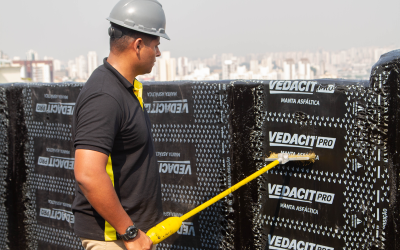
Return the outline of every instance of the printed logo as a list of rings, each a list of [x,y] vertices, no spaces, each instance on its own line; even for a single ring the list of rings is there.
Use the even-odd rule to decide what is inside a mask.
[[[279,199],[296,201],[308,203],[312,203],[312,201],[328,204],[333,204],[335,194],[331,193],[322,192],[314,190],[294,187],[291,188],[288,186],[274,184],[268,183],[269,194],[269,198],[274,199]]]
[[[330,84],[326,86],[321,86],[321,85],[317,87],[316,92],[323,93],[334,93],[335,87],[335,85],[334,84]]]
[[[309,94],[309,95],[313,94],[317,81],[270,81],[269,85],[270,89],[270,94]]]
[[[74,168],[74,158],[68,158],[52,156],[48,157],[44,157],[40,156],[38,159],[38,165],[50,167],[63,168],[71,170],[75,169]]]
[[[317,143],[316,147],[321,148],[333,149],[335,144],[336,138],[324,137],[317,137]]]
[[[51,113],[67,115],[73,115],[75,104],[76,103],[70,103],[52,102],[47,103],[49,104],[37,103],[36,108],[36,112],[41,113]]]
[[[280,236],[272,236],[272,238],[270,234],[268,236],[269,248],[270,250],[274,249],[275,250],[283,250],[287,249],[296,250],[334,250],[334,248],[317,244],[309,242],[293,239],[291,240],[288,238]]]
[[[318,148],[322,148],[333,149],[335,145],[336,138],[312,136],[308,135],[300,134],[293,134],[282,132],[275,132],[269,131],[269,136],[270,146],[292,147],[312,149],[314,146]]]
[[[70,223],[74,223],[74,217],[73,212],[60,209],[54,209],[56,208],[51,209],[45,208],[40,208],[40,212],[39,214],[40,216],[57,220],[66,221]]]
[[[159,172],[162,173],[167,173],[182,174],[180,175],[186,174],[191,175],[191,168],[190,161],[158,161],[159,165]]]
[[[182,99],[184,100],[180,100],[160,101],[153,101],[153,103],[152,104],[146,103],[144,105],[148,113],[189,113],[187,99]]]
[[[180,228],[177,232],[178,234],[183,235],[188,235],[195,236],[195,232],[194,227],[192,222],[182,222],[182,226]]]

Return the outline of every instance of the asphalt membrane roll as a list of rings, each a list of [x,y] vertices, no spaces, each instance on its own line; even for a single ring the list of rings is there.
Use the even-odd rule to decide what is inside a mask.
[[[144,82],[143,98],[152,123],[152,132],[162,184],[162,197],[165,217],[182,215],[266,165],[265,158],[274,153],[306,154],[313,151],[316,155],[316,163],[291,162],[276,167],[200,213],[185,221],[178,232],[158,245],[157,249],[183,249],[192,250],[215,249],[283,249],[309,250],[399,249],[399,209],[398,205],[400,130],[400,51],[392,51],[382,56],[372,69],[370,82],[338,79],[308,80],[285,80]],[[38,83],[1,85],[0,93],[0,249],[83,249],[73,232],[74,218],[71,209],[75,188],[73,172],[74,156],[71,127],[75,101],[83,84],[77,83],[42,84]]]

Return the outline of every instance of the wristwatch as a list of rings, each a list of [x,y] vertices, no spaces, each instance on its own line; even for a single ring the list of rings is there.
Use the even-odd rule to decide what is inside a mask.
[[[131,226],[130,226],[126,229],[126,233],[122,235],[121,235],[117,233],[117,238],[121,239],[125,241],[127,241],[133,239],[137,236],[138,232],[138,228],[134,225]]]

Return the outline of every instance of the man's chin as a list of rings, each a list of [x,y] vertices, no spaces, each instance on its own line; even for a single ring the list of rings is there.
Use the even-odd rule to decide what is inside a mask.
[[[145,75],[151,73],[151,69],[150,71],[145,71],[138,74],[138,76]]]

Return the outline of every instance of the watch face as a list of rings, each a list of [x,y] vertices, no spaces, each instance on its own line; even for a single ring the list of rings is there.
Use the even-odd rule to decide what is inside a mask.
[[[127,241],[131,239],[133,239],[137,236],[138,230],[136,227],[137,226],[131,225],[133,226],[129,226],[126,230],[126,233],[123,235],[121,235],[117,234],[117,236],[123,240]]]
[[[131,226],[130,227],[129,226],[127,230],[127,234],[130,238],[134,238],[137,234],[138,230],[135,226]]]

